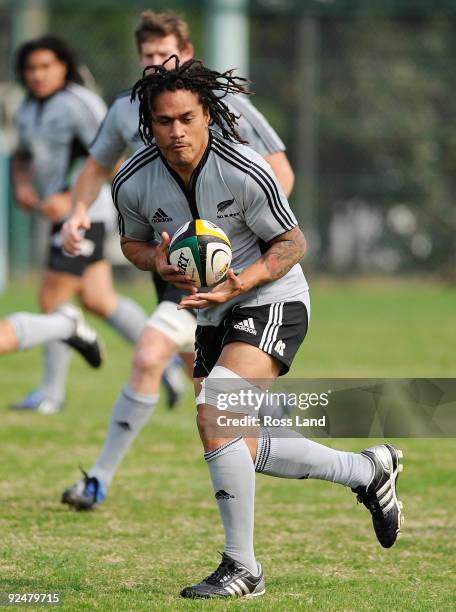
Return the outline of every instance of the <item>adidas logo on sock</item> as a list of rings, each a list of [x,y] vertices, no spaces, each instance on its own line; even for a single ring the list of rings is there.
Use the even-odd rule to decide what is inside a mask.
[[[234,325],[234,329],[237,329],[241,331],[244,331],[253,335],[257,335],[257,332],[254,325],[253,319],[251,317],[247,319]]]
[[[116,424],[122,429],[126,431],[131,431],[132,429],[129,423],[125,421],[116,421]]]
[[[167,222],[173,221],[172,217],[169,217],[165,211],[162,210],[164,209],[158,208],[152,218],[152,223]]]
[[[218,490],[215,495],[215,499],[220,500],[218,499],[223,499],[227,500],[230,499],[235,498],[235,496],[231,494],[230,494],[223,490]]]

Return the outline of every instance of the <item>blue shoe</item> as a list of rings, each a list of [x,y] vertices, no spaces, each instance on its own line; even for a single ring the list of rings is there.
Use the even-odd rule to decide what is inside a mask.
[[[162,382],[165,388],[167,397],[167,407],[172,410],[180,400],[185,391],[186,381],[186,376],[183,367],[183,362],[179,355],[175,354],[173,358],[168,363],[162,375]]]
[[[106,497],[106,488],[102,481],[94,477],[89,476],[86,472],[82,470],[84,477],[76,482],[76,483],[64,491],[61,498],[61,502],[68,505],[78,511],[87,510],[91,510],[103,502]]]
[[[19,411],[33,411],[45,415],[54,414],[62,410],[64,401],[58,402],[50,398],[45,397],[40,389],[37,389],[32,391],[23,399],[11,405],[11,409]]]

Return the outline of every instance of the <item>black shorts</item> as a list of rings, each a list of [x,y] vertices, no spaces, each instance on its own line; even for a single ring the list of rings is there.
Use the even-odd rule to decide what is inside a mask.
[[[220,326],[197,326],[195,340],[195,359],[193,375],[195,378],[206,377],[216,364],[224,346],[232,342],[238,341],[253,345],[277,359],[282,366],[279,376],[286,374],[289,370],[292,362],[299,347],[306,335],[308,327],[308,315],[306,307],[302,302],[280,302],[259,306],[235,306],[225,317]]]
[[[151,273],[152,280],[155,286],[157,298],[157,303],[160,303],[164,301],[170,301],[179,304],[182,298],[189,295],[189,291],[178,288],[162,279],[160,275],[155,272]]]
[[[102,222],[93,222],[91,227],[85,234],[82,245],[83,253],[76,257],[67,256],[62,249],[60,237],[60,230],[63,223],[54,224],[51,229],[50,244],[50,248],[48,260],[48,269],[69,274],[76,276],[81,276],[84,274],[86,267],[104,259],[104,250],[105,224]]]

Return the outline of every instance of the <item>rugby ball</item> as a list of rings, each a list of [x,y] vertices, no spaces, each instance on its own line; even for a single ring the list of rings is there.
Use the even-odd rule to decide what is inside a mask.
[[[231,263],[232,256],[231,245],[229,239],[223,230],[208,220],[197,219],[186,223],[176,230],[169,245],[169,263],[179,268],[182,274],[191,276],[198,287],[210,287],[224,280]]]

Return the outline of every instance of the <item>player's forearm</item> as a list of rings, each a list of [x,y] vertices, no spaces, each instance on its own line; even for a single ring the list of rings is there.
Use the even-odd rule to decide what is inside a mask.
[[[73,214],[86,212],[97,198],[103,185],[110,177],[111,169],[101,165],[93,157],[89,157],[85,163],[72,190],[72,196]]]
[[[42,215],[46,217],[54,223],[58,223],[67,216],[71,208],[71,203],[70,192],[66,191],[53,194],[42,201],[40,211]]]
[[[30,157],[16,151],[11,158],[11,178],[14,188],[24,184],[31,185],[33,176],[31,161]]]
[[[30,170],[18,169],[14,169],[14,166],[11,174],[13,186],[16,189],[23,185],[32,186],[32,173]]]
[[[17,152],[12,156],[11,171],[14,199],[15,203],[19,208],[28,213],[34,210],[39,206],[40,200],[33,184],[33,172],[31,158],[28,154],[21,152]]]
[[[135,266],[139,269],[145,271],[156,271],[155,261],[158,245],[144,242],[133,241],[128,238],[122,237],[121,240],[121,245],[122,251],[126,258]]]
[[[297,263],[302,259],[306,251],[306,241],[300,229],[297,227],[292,230],[275,239],[267,251],[255,262],[242,271],[238,277],[241,281],[243,285],[243,291],[247,291],[252,288],[278,279],[282,277]]]

